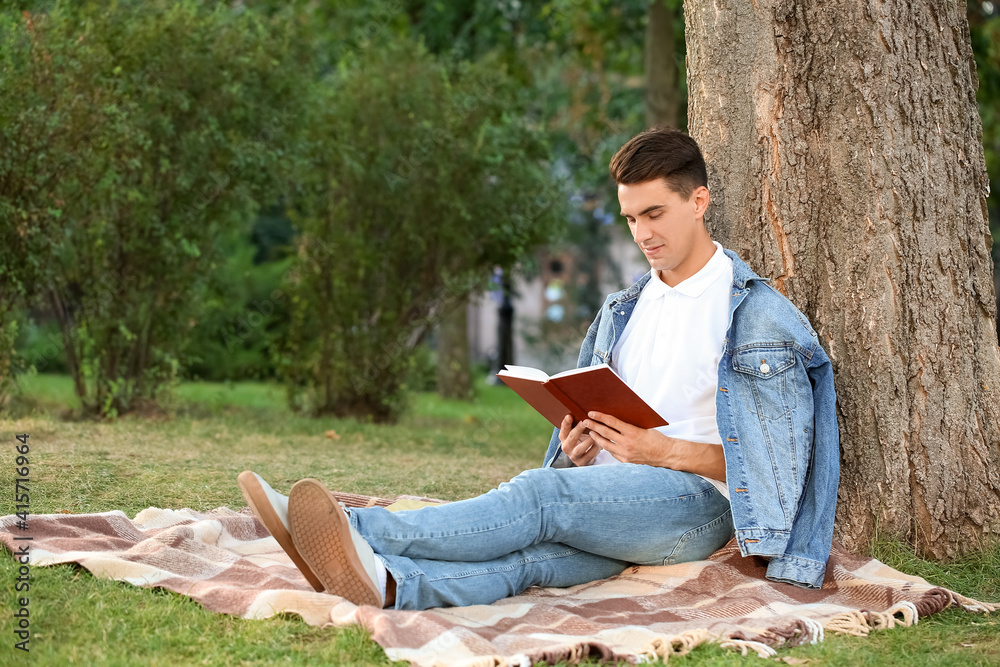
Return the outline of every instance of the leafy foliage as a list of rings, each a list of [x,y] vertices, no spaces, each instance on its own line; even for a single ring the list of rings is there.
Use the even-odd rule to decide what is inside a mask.
[[[315,413],[369,415],[378,420],[394,419],[402,408],[404,381],[416,345],[443,309],[483,286],[489,266],[510,267],[534,246],[548,239],[563,217],[564,191],[552,185],[545,164],[548,153],[539,133],[524,122],[517,87],[496,63],[445,65],[410,40],[399,40],[346,57],[336,74],[319,86],[299,190],[292,196],[290,212],[301,233],[291,282],[292,306],[291,336],[281,360],[293,406]]]
[[[63,192],[94,187],[98,175],[84,168],[93,137],[92,128],[101,125],[105,114],[98,99],[80,90],[74,65],[100,58],[88,41],[73,45],[64,40],[48,45],[33,16],[1,13],[0,24],[0,89],[6,93],[0,96],[0,214],[3,236],[0,245],[0,400],[9,390],[16,371],[23,370],[14,355],[13,343],[18,331],[17,315],[49,279],[52,269],[51,258],[62,234],[61,225],[66,204]],[[56,14],[50,22],[67,22],[66,17]]]
[[[11,379],[39,358],[39,370],[69,369],[87,410],[111,416],[152,397],[179,374],[212,379],[269,378],[279,364],[297,406],[321,413],[343,399],[343,411],[392,417],[418,364],[408,356],[432,320],[498,265],[523,267],[532,248],[568,222],[562,241],[582,265],[616,271],[607,254],[615,196],[605,170],[612,152],[643,125],[643,39],[649,3],[565,0],[447,3],[412,0],[248,0],[236,4],[219,0],[123,0],[99,9],[63,0],[20,0],[0,17],[0,213],[0,406]],[[995,3],[970,0],[968,8],[978,71],[987,165],[995,183],[1000,162],[996,109],[1000,88],[1000,20]],[[574,304],[556,338],[574,346],[604,292],[595,277],[582,285],[568,285]],[[254,221],[258,210],[273,204],[294,161],[299,171],[285,201],[299,228],[294,229],[280,206]],[[994,234],[1000,221],[995,194],[988,201]],[[15,337],[28,353],[19,358],[13,352]],[[343,379],[318,388],[336,370]],[[397,334],[374,333],[394,322]],[[339,295],[328,307],[320,294]],[[680,0],[660,0],[677,10]]]
[[[2,214],[26,221],[15,231],[23,241],[5,256],[3,274],[25,300],[44,298],[56,313],[66,344],[66,359],[86,411],[110,416],[132,409],[139,399],[154,399],[158,390],[177,376],[188,334],[202,312],[201,298],[218,257],[217,237],[247,221],[262,202],[276,196],[286,151],[299,125],[298,107],[309,60],[295,36],[293,22],[196,2],[119,3],[111,12],[59,2],[47,15],[3,16],[10,48],[3,51],[5,101],[1,118],[4,146]]]
[[[996,3],[971,0],[968,5],[972,44],[976,62],[979,85],[977,96],[983,127],[983,138],[987,167],[990,177],[991,183],[1000,183],[1000,13]],[[997,203],[997,196],[989,197],[991,228],[995,236],[1000,230],[1000,207]]]
[[[983,139],[985,158],[992,193],[987,198],[987,205],[990,229],[993,241],[992,250],[994,285],[998,286],[997,303],[1000,312],[1000,243],[996,242],[1000,229],[1000,199],[998,194],[1000,179],[1000,8],[997,3],[980,0],[969,0],[967,4],[972,44],[979,82],[977,98],[983,129]],[[1000,316],[997,320],[997,332],[1000,337]]]
[[[275,374],[272,359],[276,345],[288,335],[289,299],[282,286],[293,258],[289,257],[255,263],[255,256],[260,250],[240,231],[220,239],[219,263],[209,276],[201,307],[201,314],[191,330],[183,376],[212,381],[257,380],[272,378]]]

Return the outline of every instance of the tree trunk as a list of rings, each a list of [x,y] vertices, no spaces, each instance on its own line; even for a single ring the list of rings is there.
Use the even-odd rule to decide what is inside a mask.
[[[514,337],[514,286],[510,271],[506,269],[501,278],[501,287],[502,299],[498,311],[498,324],[497,367],[493,373],[503,370],[506,365],[511,365],[515,363]]]
[[[680,93],[678,82],[678,69],[675,59],[676,41],[674,35],[674,25],[677,18],[677,11],[668,6],[666,0],[651,0],[648,9],[648,19],[645,38],[645,69],[647,82],[646,97],[646,126],[665,124],[676,127],[678,123],[678,117]]]
[[[70,316],[65,307],[57,289],[53,287],[49,289],[48,295],[50,304],[57,318],[64,345],[67,366],[73,380],[75,393],[86,411],[88,407],[86,383],[80,363],[77,357],[73,336],[73,327]]]
[[[689,128],[706,153],[714,202],[709,214],[709,230],[806,312],[834,363],[841,433],[842,471],[838,511],[838,536],[849,549],[864,550],[876,533],[906,537],[922,555],[948,559],[973,549],[1000,532],[1000,362],[995,325],[996,310],[985,199],[988,185],[976,99],[977,82],[964,3],[900,0],[799,3],[788,0],[756,0],[752,3],[685,2],[688,56]]]
[[[440,396],[446,398],[468,400],[474,396],[473,391],[470,364],[470,351],[468,337],[468,299],[462,299],[443,316],[438,326],[437,365],[437,391]]]

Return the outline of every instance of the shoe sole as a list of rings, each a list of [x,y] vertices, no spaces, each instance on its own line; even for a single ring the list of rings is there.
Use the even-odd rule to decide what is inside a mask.
[[[256,516],[275,539],[309,583],[317,591],[322,592],[324,588],[320,580],[311,569],[298,551],[290,534],[273,508],[264,489],[260,484],[256,476],[251,471],[244,471],[239,475],[237,480],[243,496],[248,505]]]
[[[294,485],[289,496],[289,520],[293,540],[300,553],[320,580],[328,593],[340,596],[357,605],[368,605],[382,607],[382,598],[376,584],[369,578],[354,546],[348,518],[336,499],[321,483],[313,479],[302,479]]]

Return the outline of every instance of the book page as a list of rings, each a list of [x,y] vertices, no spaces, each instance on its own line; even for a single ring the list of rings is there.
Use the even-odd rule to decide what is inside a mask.
[[[505,370],[501,370],[498,375],[534,380],[544,382],[549,379],[549,375],[538,369],[530,367],[511,365],[506,365]]]
[[[567,370],[552,376],[552,378],[559,378],[583,373],[594,372],[604,368],[606,368],[614,373],[614,372],[607,363]]]

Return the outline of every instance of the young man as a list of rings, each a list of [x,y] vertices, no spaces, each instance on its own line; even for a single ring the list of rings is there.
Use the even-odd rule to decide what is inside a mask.
[[[646,431],[599,412],[574,425],[569,415],[553,434],[542,468],[530,470],[480,497],[435,507],[394,513],[378,508],[344,510],[317,480],[300,480],[284,498],[251,471],[239,476],[248,503],[315,587],[358,603],[409,609],[489,603],[536,585],[564,587],[613,576],[632,563],[657,565],[704,559],[736,535],[742,554],[768,557],[767,578],[809,587],[822,585],[831,542],[839,472],[839,443],[831,365],[806,317],[731,252],[712,241],[703,222],[710,197],[704,160],[695,141],[677,130],[653,129],[632,138],[613,158],[610,168],[630,231],[652,268],[632,287],[609,296],[583,341],[578,367],[608,362],[628,384],[671,424]]]

